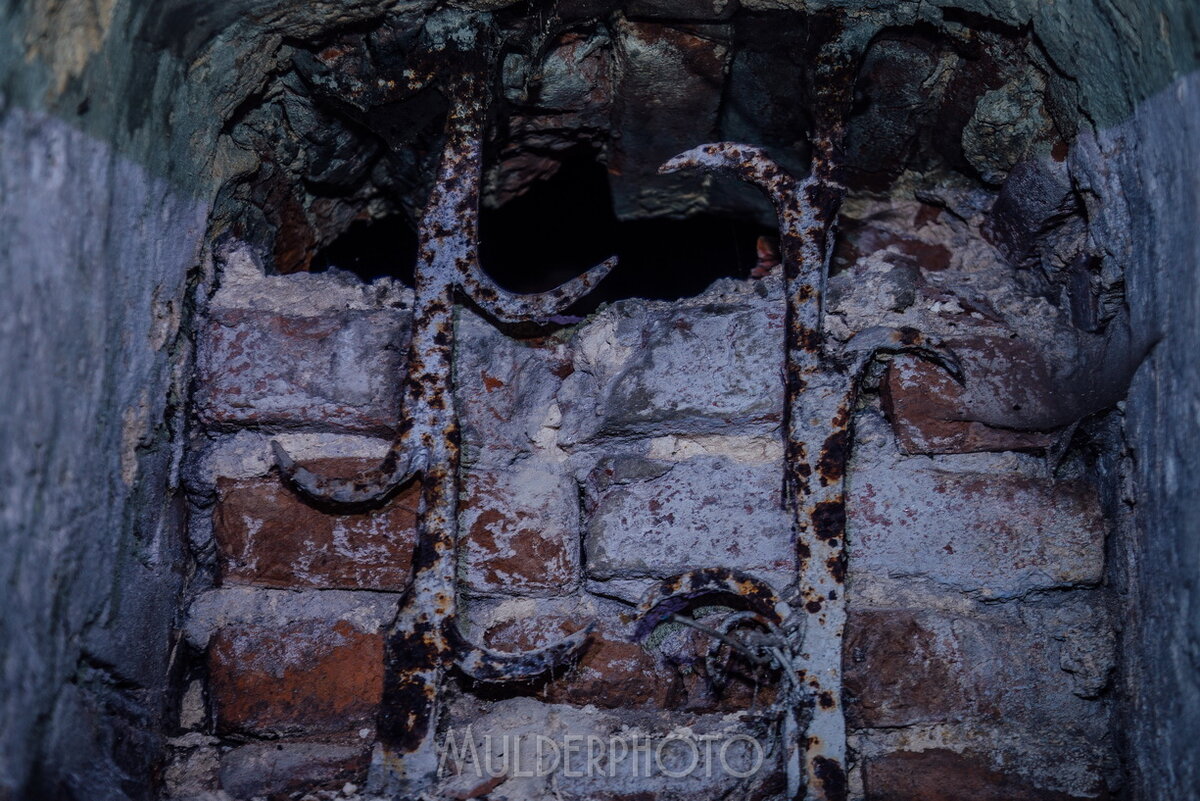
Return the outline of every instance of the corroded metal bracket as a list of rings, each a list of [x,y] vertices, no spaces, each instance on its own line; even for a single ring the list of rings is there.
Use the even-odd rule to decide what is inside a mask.
[[[713,657],[722,643],[731,644],[747,661],[778,670],[784,683],[775,705],[783,712],[779,735],[784,747],[783,759],[788,779],[787,798],[796,798],[802,787],[800,738],[811,717],[813,707],[811,690],[806,684],[800,649],[804,642],[803,627],[806,621],[765,582],[747,574],[724,568],[707,568],[683,573],[665,580],[648,591],[636,610],[635,639],[644,641],[660,624],[671,622],[688,624],[689,619],[679,614],[689,607],[701,603],[731,602],[741,608],[727,615],[716,630],[695,626],[715,638],[706,657],[709,678],[719,683],[722,672]],[[754,635],[733,636],[731,629],[748,624]]]
[[[788,756],[788,797],[816,801],[842,801],[847,795],[845,722],[842,704],[842,647],[845,618],[846,532],[845,473],[852,437],[850,425],[861,378],[868,364],[884,353],[911,352],[937,362],[961,382],[961,372],[952,353],[929,341],[915,329],[869,329],[839,348],[826,341],[822,324],[822,298],[827,270],[828,236],[842,193],[819,162],[804,181],[792,177],[759,148],[731,143],[714,143],[695,148],[669,160],[659,171],[702,170],[729,174],[761,188],[773,204],[778,218],[785,285],[785,496],[793,511],[799,574],[799,613],[806,616],[802,643],[791,641],[792,654],[781,656],[779,667],[805,685],[806,693],[788,693],[789,704],[811,704],[811,716],[803,734],[803,769]],[[668,592],[643,610],[647,620],[654,620],[656,605],[678,603],[676,593]],[[682,586],[711,581],[703,571],[671,580]],[[755,612],[767,614],[766,607],[755,603]],[[799,710],[792,710],[790,720],[800,720]],[[789,756],[797,744],[787,742]]]
[[[450,87],[454,102],[446,123],[447,137],[434,186],[420,223],[410,352],[403,385],[401,427],[381,466],[346,481],[320,476],[300,466],[275,442],[273,448],[282,477],[295,491],[316,503],[349,510],[376,507],[414,478],[421,482],[412,579],[387,647],[387,674],[378,734],[384,751],[376,756],[371,790],[414,798],[432,785],[437,773],[436,734],[441,687],[446,670],[453,665],[474,680],[489,683],[532,679],[575,657],[587,642],[591,626],[545,648],[523,653],[500,653],[472,644],[460,631],[457,619],[456,567],[460,434],[452,383],[454,340],[453,312],[455,300],[463,296],[499,321],[545,321],[587,293],[616,265],[613,258],[546,294],[513,294],[495,284],[481,269],[478,259],[478,215],[486,91],[480,79],[467,76]]]

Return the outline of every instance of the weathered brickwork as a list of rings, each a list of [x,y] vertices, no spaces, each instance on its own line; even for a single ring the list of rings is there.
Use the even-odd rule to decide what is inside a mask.
[[[776,278],[721,282],[700,298],[675,302],[622,301],[560,335],[525,341],[504,335],[472,311],[459,311],[458,400],[463,427],[459,567],[467,635],[500,651],[524,651],[593,625],[592,642],[577,663],[499,701],[459,698],[449,720],[479,737],[540,729],[609,734],[624,725],[666,735],[673,727],[752,726],[775,698],[777,677],[740,675],[719,689],[706,658],[714,640],[702,631],[670,623],[643,643],[634,639],[629,609],[655,581],[693,568],[726,566],[749,572],[787,593],[795,581],[797,546],[782,493],[782,300]],[[880,374],[880,395],[859,411],[848,487],[849,619],[844,647],[846,706],[853,753],[852,799],[1077,799],[1105,797],[1113,769],[1105,688],[1111,679],[1113,640],[1103,581],[1106,526],[1095,490],[1080,478],[1047,478],[1040,453],[1055,437],[990,425],[960,413],[976,396],[921,362],[901,356]],[[363,296],[338,276],[266,277],[236,252],[226,266],[238,285],[221,289],[203,342],[200,415],[206,426],[188,473],[201,509],[193,541],[211,550],[214,588],[192,605],[188,641],[206,656],[208,741],[180,748],[175,771],[191,770],[237,798],[267,797],[365,782],[384,679],[383,639],[407,582],[415,539],[417,487],[405,487],[379,509],[337,515],[297,498],[271,470],[270,430],[310,468],[346,476],[375,463],[397,418],[394,392],[403,355],[404,290],[393,285]],[[972,392],[1018,396],[1035,405],[1051,381],[1036,345],[1012,343],[973,317],[956,343]],[[660,778],[562,781],[553,792],[563,799],[696,798],[697,787]],[[835,337],[883,320],[848,300],[867,290],[838,278],[829,320]],[[905,285],[890,264],[867,274],[888,297],[927,291]],[[487,792],[483,781],[459,775],[446,786],[455,798]],[[507,798],[543,791],[510,778],[501,783]],[[952,275],[957,266],[941,262],[923,270]],[[722,615],[714,609],[697,622],[717,626]],[[913,306],[887,313],[913,322]],[[314,288],[329,281],[329,299]]]
[[[794,175],[814,175],[832,262],[818,284],[823,324],[805,332],[804,345],[848,354],[870,329],[919,330],[956,356],[965,377],[908,355],[874,364],[841,421],[854,426],[848,507],[822,507],[846,529],[849,563],[822,561],[848,608],[845,709],[851,726],[847,801],[1189,799],[1200,787],[1199,447],[1200,239],[1200,4],[1193,0],[736,0],[499,0],[222,3],[47,0],[6,4],[0,19],[0,373],[5,383],[0,413],[0,800],[165,798],[171,801],[382,801],[368,787],[386,753],[375,732],[383,645],[417,561],[415,487],[376,510],[341,515],[297,499],[272,469],[274,439],[306,466],[334,471],[375,462],[395,434],[412,295],[395,280],[366,280],[325,266],[401,273],[412,244],[404,229],[428,197],[442,127],[470,69],[484,112],[484,264],[527,288],[599,247],[624,259],[585,320],[506,327],[463,308],[455,379],[463,424],[460,613],[474,641],[519,649],[594,623],[595,639],[578,663],[537,685],[495,691],[446,675],[443,722],[473,736],[756,733],[775,725],[780,675],[733,676],[721,692],[725,606],[686,610],[703,630],[669,619],[635,643],[630,606],[673,570],[716,563],[768,578],[795,609],[793,558],[806,555],[787,520],[781,428],[812,423],[782,406],[780,254],[763,197],[726,179],[658,173],[663,159],[707,140],[761,144]],[[453,775],[432,799],[523,801],[794,798],[775,752],[753,790],[725,772],[690,777]],[[712,275],[751,275],[676,304],[612,299],[697,294]],[[465,151],[443,188],[470,189],[456,171],[478,159]],[[467,208],[436,226],[447,243]]]

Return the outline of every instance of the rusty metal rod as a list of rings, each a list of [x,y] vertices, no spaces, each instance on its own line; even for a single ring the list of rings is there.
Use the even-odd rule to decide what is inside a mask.
[[[302,495],[322,504],[347,509],[376,507],[406,482],[419,477],[421,487],[412,577],[387,645],[384,699],[379,719],[380,744],[372,764],[372,791],[413,798],[433,786],[437,771],[436,738],[443,675],[452,664],[474,680],[486,682],[522,681],[536,677],[575,657],[588,641],[590,626],[552,645],[523,653],[501,653],[473,645],[461,632],[457,621],[456,560],[460,434],[453,390],[454,306],[460,294],[502,320],[543,320],[559,312],[595,286],[616,264],[611,259],[558,289],[535,295],[517,295],[498,288],[478,265],[478,222],[485,101],[483,82],[470,74],[451,85],[454,101],[446,122],[447,136],[434,187],[420,222],[410,349],[403,386],[401,427],[381,466],[348,480],[329,479],[302,468],[276,443],[272,443],[282,478]]]
[[[962,380],[954,356],[930,343],[914,329],[872,329],[861,333],[843,348],[833,348],[824,337],[822,295],[827,269],[828,236],[842,192],[819,162],[804,181],[789,175],[760,148],[726,142],[703,145],[668,160],[659,171],[701,170],[730,174],[761,188],[774,205],[778,219],[785,286],[785,499],[793,511],[800,587],[799,613],[807,615],[799,673],[814,703],[804,738],[803,782],[789,765],[789,797],[797,797],[803,783],[805,801],[843,801],[847,795],[845,718],[842,706],[842,646],[845,620],[846,530],[845,475],[852,437],[851,423],[860,380],[868,364],[882,353],[913,352],[940,363]]]

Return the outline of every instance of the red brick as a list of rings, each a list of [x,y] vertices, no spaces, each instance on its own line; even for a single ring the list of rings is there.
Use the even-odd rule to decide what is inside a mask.
[[[408,335],[406,314],[397,312],[348,312],[317,317],[294,317],[256,310],[219,310],[212,313],[198,345],[196,406],[204,423],[224,430],[239,426],[272,426],[318,424],[329,430],[389,434],[397,423],[401,381]]]
[[[868,759],[863,767],[866,801],[1082,801],[1083,797],[1040,788],[1025,777],[1002,773],[993,769],[983,757],[967,753],[960,754],[946,749],[932,749],[919,752],[893,752]],[[1094,798],[1107,796],[1088,796]]]
[[[890,249],[896,259],[906,260],[928,272],[938,272],[948,269],[951,264],[951,252],[943,243],[924,241],[919,234],[898,231],[886,226],[877,225],[868,220],[857,220],[843,217],[840,221],[840,235],[833,258],[838,267],[852,267],[865,257],[877,252]],[[941,209],[922,205],[914,222],[919,229],[922,220],[936,219]]]
[[[213,635],[208,656],[211,694],[219,733],[261,735],[342,733],[373,726],[383,687],[383,635],[358,631],[346,620],[334,622],[317,620],[293,624],[283,628],[248,625],[226,627]]]
[[[420,489],[416,485],[406,488],[379,510],[360,514],[330,514],[311,507],[281,483],[277,477],[241,480],[218,480],[219,499],[214,520],[221,583],[278,587],[295,587],[403,590],[409,581],[415,534],[415,515]],[[323,473],[347,476],[377,465],[370,459],[326,459],[305,465]]]
[[[516,594],[566,594],[576,588],[580,582],[579,520],[580,516],[577,490],[571,477],[534,466],[497,471],[473,470],[466,474],[461,499],[460,526],[466,584],[477,592]]]
[[[954,719],[969,711],[962,684],[964,678],[960,655],[946,650],[934,631],[924,626],[918,613],[907,610],[851,611],[847,621],[844,651],[848,725],[854,728],[905,725]]]
[[[901,451],[912,454],[962,453],[986,451],[1040,451],[1053,442],[1054,435],[1033,431],[1019,431],[994,427],[970,419],[973,399],[966,389],[951,378],[944,369],[918,357],[900,356],[889,366],[881,391],[884,409],[893,426]],[[968,361],[964,364],[968,372],[968,381],[979,378],[979,372],[971,370],[975,365]],[[1019,375],[1013,375],[1014,383],[1023,380]]]
[[[1069,676],[1060,669],[1060,631],[1050,631],[1035,619],[1027,621],[1015,613],[995,611],[986,618],[923,610],[884,609],[880,610],[851,610],[847,620],[844,655],[847,724],[852,728],[871,728],[976,721],[1031,734],[1040,729],[1060,730],[1078,720],[1103,713],[1093,703],[1075,696]]]

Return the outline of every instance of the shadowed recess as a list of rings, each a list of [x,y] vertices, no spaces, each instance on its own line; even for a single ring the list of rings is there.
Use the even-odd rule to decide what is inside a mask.
[[[687,218],[622,221],[614,215],[606,168],[586,149],[580,148],[566,154],[558,171],[497,209],[482,209],[480,223],[480,260],[484,269],[501,285],[516,292],[539,292],[554,288],[616,253],[620,266],[592,293],[569,310],[574,316],[590,313],[602,304],[627,298],[678,299],[699,295],[715,280],[725,277],[745,279],[756,264],[758,237],[775,234],[771,229],[729,216],[703,214]],[[334,268],[351,272],[367,283],[388,275],[411,287],[417,247],[417,233],[401,214],[373,220],[359,220],[313,257],[312,272],[322,272]]]
[[[561,166],[551,178],[533,184],[528,191],[495,210],[485,209],[481,216],[480,258],[483,268],[501,285],[518,292],[547,291],[615,253],[620,264],[598,288],[569,311],[577,315],[589,313],[603,303],[629,298],[676,299],[698,295],[719,277],[747,278],[756,261],[756,243],[759,235],[774,233],[764,227],[727,216],[699,215],[685,219],[621,221],[614,215],[607,171],[588,149],[579,148],[566,154]]]
[[[410,223],[402,215],[393,215],[375,220],[362,220],[354,222],[343,234],[317,253],[313,260],[312,272],[323,272],[333,268],[351,272],[367,283],[385,276],[396,278],[407,286],[412,287],[417,250],[417,235]]]

